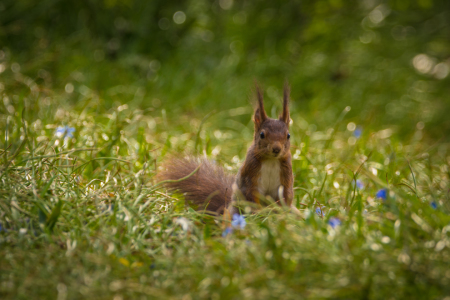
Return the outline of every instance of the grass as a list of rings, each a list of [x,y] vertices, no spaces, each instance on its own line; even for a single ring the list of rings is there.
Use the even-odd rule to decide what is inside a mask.
[[[293,109],[292,148],[295,182],[295,203],[301,214],[294,213],[285,207],[269,206],[247,215],[245,228],[223,237],[222,233],[229,225],[226,221],[196,212],[183,203],[181,195],[169,195],[153,181],[158,165],[167,154],[195,152],[205,154],[233,172],[237,171],[252,137],[251,110],[247,103],[221,111],[180,114],[165,110],[164,103],[157,108],[139,109],[131,104],[112,104],[110,108],[103,108],[101,99],[93,91],[76,89],[73,95],[62,92],[43,93],[34,88],[32,80],[22,80],[31,88],[10,86],[4,92],[1,162],[0,199],[0,294],[4,299],[49,298],[67,299],[86,298],[240,299],[359,298],[366,299],[407,298],[442,299],[450,293],[449,144],[426,139],[420,125],[408,135],[398,136],[392,126],[376,130],[368,123],[354,124],[348,117],[349,108],[334,116],[333,127],[325,123],[309,124],[305,119],[306,112]],[[66,125],[75,129],[73,138],[56,137],[56,128]],[[380,189],[387,189],[387,199],[376,198]],[[330,218],[337,218],[342,222],[333,228],[329,223]],[[266,105],[271,113],[277,105],[268,100]],[[355,134],[355,125],[362,126],[362,135]],[[65,100],[76,95],[77,101]]]
[[[443,4],[427,1],[389,3],[370,1],[362,5],[341,1],[321,1],[281,3],[235,2],[234,10],[222,10],[220,0],[211,5],[186,4],[186,10],[175,3],[149,2],[149,7],[162,5],[162,16],[152,16],[136,2],[136,9],[123,11],[120,1],[82,4],[79,11],[44,1],[37,11],[33,3],[23,6],[5,5],[4,44],[0,50],[0,295],[1,299],[55,298],[62,299],[302,299],[450,299],[450,155],[448,109],[448,9]],[[206,156],[236,174],[253,136],[252,109],[248,99],[255,76],[264,86],[268,116],[275,117],[281,108],[281,87],[286,77],[292,84],[291,127],[296,213],[285,207],[269,206],[245,215],[246,227],[224,235],[230,222],[200,213],[185,204],[181,195],[170,195],[154,181],[160,163],[170,155],[196,154]],[[186,12],[188,21],[165,30],[158,29],[156,18],[171,17],[178,9]],[[104,17],[92,19],[98,32],[89,25],[83,7],[105,12]],[[120,52],[109,51],[110,42],[121,42]],[[134,36],[120,33],[121,19]],[[64,127],[73,128],[72,137],[64,138]],[[201,33],[213,33],[214,40],[202,40]],[[385,21],[369,21],[381,13]],[[152,36],[143,35],[151,24]],[[39,19],[39,11],[50,11]]]

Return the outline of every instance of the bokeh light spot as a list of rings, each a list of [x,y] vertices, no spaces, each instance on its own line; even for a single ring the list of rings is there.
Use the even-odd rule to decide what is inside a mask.
[[[185,13],[181,11],[177,11],[173,16],[173,19],[176,24],[182,24],[186,21],[186,17]]]
[[[412,62],[415,69],[421,73],[427,73],[433,68],[434,64],[433,59],[428,56],[425,54],[419,54],[414,57]]]
[[[72,83],[68,83],[65,85],[65,89],[66,93],[70,93],[69,94],[73,92],[74,91],[74,87]]]
[[[233,0],[220,0],[219,3],[220,7],[225,10],[230,10],[233,5]]]

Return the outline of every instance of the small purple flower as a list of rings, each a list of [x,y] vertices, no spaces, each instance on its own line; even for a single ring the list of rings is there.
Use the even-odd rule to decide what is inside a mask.
[[[356,183],[357,188],[361,190],[364,189],[364,185],[362,181],[361,180],[357,180]]]
[[[380,198],[384,200],[388,199],[387,198],[387,189],[383,189],[379,190],[376,194],[376,198]]]
[[[433,209],[437,209],[437,203],[433,201],[433,202],[430,203],[430,204]]]
[[[57,128],[55,135],[59,138],[73,138],[73,132],[75,132],[75,128],[67,126],[61,127],[61,126]]]
[[[357,139],[361,137],[362,133],[362,128],[361,126],[357,126],[353,133],[354,137],[358,138]]]
[[[233,228],[237,228],[244,229],[246,225],[245,217],[241,215],[237,214],[234,214],[233,217],[231,224]]]
[[[222,237],[226,237],[227,235],[231,234],[233,230],[232,231],[232,227],[228,227],[223,231],[222,236]]]
[[[328,222],[328,223],[332,228],[336,228],[334,227],[341,225],[341,222],[339,218],[335,217],[331,217]]]
[[[318,216],[322,216],[323,214],[323,213],[320,207],[317,207],[315,211]]]

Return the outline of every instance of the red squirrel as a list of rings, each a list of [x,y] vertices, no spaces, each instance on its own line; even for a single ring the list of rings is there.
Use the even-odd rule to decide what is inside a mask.
[[[228,174],[220,167],[206,159],[192,156],[181,158],[172,158],[163,163],[162,171],[158,174],[157,179],[172,191],[178,191],[184,194],[186,200],[197,205],[199,209],[223,215],[226,209],[233,213],[239,213],[235,207],[236,202],[243,200],[259,204],[261,198],[270,197],[278,203],[282,201],[291,206],[293,195],[293,178],[290,145],[289,125],[290,121],[289,108],[289,88],[287,83],[284,88],[283,99],[283,110],[278,119],[272,119],[268,117],[264,109],[263,96],[262,92],[257,85],[256,90],[258,102],[254,114],[254,136],[252,145],[248,149],[245,160],[236,176]]]

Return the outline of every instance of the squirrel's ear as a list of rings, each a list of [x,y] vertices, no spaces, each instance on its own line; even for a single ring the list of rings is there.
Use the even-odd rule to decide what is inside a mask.
[[[257,108],[255,109],[254,118],[255,125],[258,127],[268,118],[264,109],[263,99],[263,95],[261,90],[257,84],[256,85],[256,89],[258,101]]]
[[[286,82],[284,86],[283,99],[283,109],[282,113],[279,118],[279,120],[284,122],[287,126],[289,126],[290,120],[289,106],[289,102],[290,88],[287,82]]]

